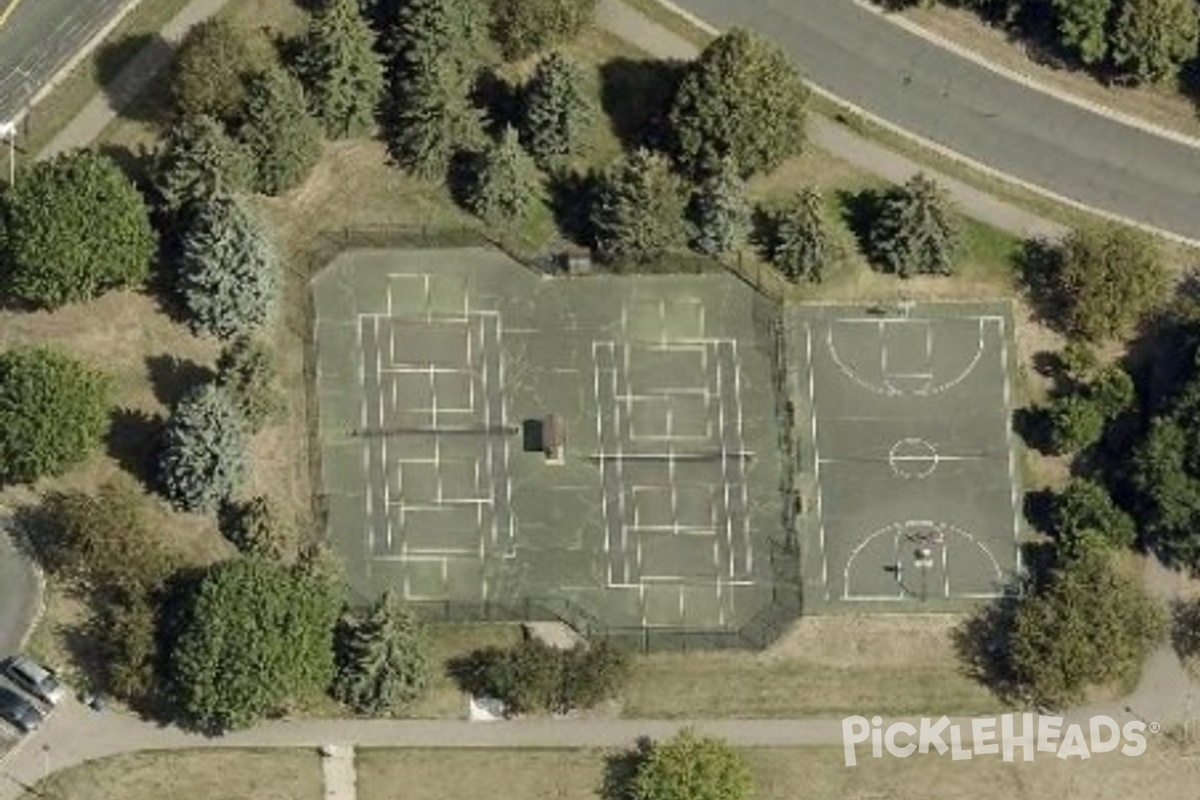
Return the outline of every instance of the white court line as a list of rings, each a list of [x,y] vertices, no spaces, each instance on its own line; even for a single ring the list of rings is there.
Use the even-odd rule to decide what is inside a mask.
[[[808,379],[809,393],[809,408],[811,416],[811,431],[813,454],[813,475],[815,491],[816,517],[818,522],[819,544],[821,552],[822,584],[824,588],[824,599],[828,602],[831,596],[828,577],[829,559],[826,547],[826,533],[823,512],[823,489],[820,479],[820,467],[821,459],[819,454],[817,401],[815,391],[815,367],[812,356],[813,348],[812,323],[805,320],[806,340],[806,355],[809,373]]]
[[[1021,502],[1015,462],[1016,446],[1010,390],[1011,378],[1009,364],[1008,337],[1004,321],[1002,317],[999,326],[1002,372],[1001,378],[1002,382],[1004,426],[1008,448],[1008,466],[1012,508],[1014,545],[1016,554],[1015,570],[1017,575],[1022,575],[1022,554],[1020,544],[1020,532]]]
[[[743,532],[746,560],[745,569],[752,574],[754,557],[750,526],[750,516],[751,510],[748,498],[748,482],[746,472],[746,465],[744,460],[739,460],[736,467],[741,479],[741,496],[744,511],[743,524]],[[745,451],[740,375],[741,369],[740,357],[737,340],[733,340],[732,345],[734,376],[734,398],[736,406],[736,413],[738,444],[740,450]]]

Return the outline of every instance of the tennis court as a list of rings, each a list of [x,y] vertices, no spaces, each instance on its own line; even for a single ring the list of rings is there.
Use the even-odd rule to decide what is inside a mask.
[[[391,587],[408,601],[453,604],[516,604],[527,598],[562,600],[615,628],[734,631],[772,604],[778,590],[772,556],[785,538],[778,427],[776,349],[783,322],[778,309],[729,276],[543,278],[490,249],[453,250],[354,250],[341,255],[313,280],[322,483],[330,537],[346,562],[352,586],[363,597]],[[565,436],[559,460],[545,457],[542,427],[551,414],[560,419]]]
[[[1011,444],[1009,391],[1011,319],[1007,305],[901,304],[892,308],[812,307],[789,311],[788,336],[793,366],[793,385],[807,442],[798,465],[812,497],[804,559],[807,607],[817,602],[893,608],[909,605],[951,605],[999,595],[1019,570],[1017,489]]]

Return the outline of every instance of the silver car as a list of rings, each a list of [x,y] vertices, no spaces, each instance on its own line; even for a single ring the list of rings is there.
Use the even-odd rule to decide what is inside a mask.
[[[24,656],[17,656],[9,659],[5,665],[4,671],[10,679],[35,697],[52,706],[57,705],[65,695],[65,689],[53,671]]]

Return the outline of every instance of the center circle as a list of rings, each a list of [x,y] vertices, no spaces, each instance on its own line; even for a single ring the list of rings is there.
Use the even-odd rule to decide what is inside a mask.
[[[919,479],[927,477],[935,471],[938,465],[938,455],[936,449],[932,444],[921,438],[905,438],[896,442],[889,451],[888,462],[893,472],[899,477],[907,479]]]

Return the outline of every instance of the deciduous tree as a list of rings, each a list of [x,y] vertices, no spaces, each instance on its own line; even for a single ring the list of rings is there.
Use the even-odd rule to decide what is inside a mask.
[[[1101,63],[1108,53],[1108,25],[1114,6],[1113,0],[1050,0],[1057,17],[1057,27],[1064,47],[1078,56],[1082,62],[1089,65]]]
[[[1057,268],[1052,270],[1051,286],[1062,308],[1062,325],[1068,333],[1087,340],[1097,340],[1124,335],[1134,324],[1163,294],[1167,281],[1160,248],[1149,236],[1121,226],[1107,224],[1075,230],[1063,243]]]
[[[89,150],[75,150],[32,164],[0,199],[0,281],[6,294],[19,302],[48,309],[93,299],[107,290],[137,286],[145,281],[156,245],[145,202],[133,184],[110,159]]]
[[[670,739],[653,743],[641,757],[632,782],[632,796],[637,800],[742,800],[750,794],[752,786],[751,773],[743,757],[735,750],[723,741],[698,735],[689,727]]]
[[[198,23],[189,30],[178,47],[170,74],[170,88],[174,107],[181,116],[209,115],[224,121],[231,121],[240,109],[245,91],[243,80],[246,75],[265,66],[255,53],[244,30],[224,19],[215,18]]]
[[[699,178],[719,170],[722,159],[731,157],[743,177],[773,169],[789,157],[800,153],[804,140],[805,111],[809,93],[797,71],[778,45],[756,34],[735,28],[711,42],[686,72],[670,110],[669,118],[678,160],[688,172]]]
[[[97,451],[108,429],[111,406],[111,383],[107,377],[62,352],[48,348],[21,346],[0,353],[0,485],[30,482],[42,477],[60,475]]]
[[[183,710],[199,727],[216,732],[245,727],[291,703],[308,700],[324,692],[334,674],[333,633],[340,600],[334,584],[304,575],[299,570],[254,558],[242,558],[216,563],[202,578],[184,608],[176,639],[169,653],[170,673]]]

